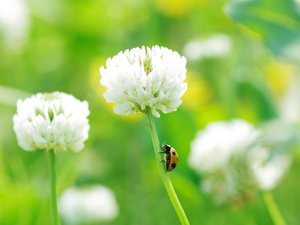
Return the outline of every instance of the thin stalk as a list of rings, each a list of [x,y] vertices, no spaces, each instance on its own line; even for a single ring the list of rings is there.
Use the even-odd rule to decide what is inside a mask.
[[[286,223],[283,218],[278,207],[279,206],[277,206],[272,194],[270,192],[266,192],[263,194],[263,198],[265,203],[267,207],[274,224],[277,225],[286,225]]]
[[[148,127],[150,132],[153,145],[159,169],[160,175],[166,190],[175,210],[182,225],[189,225],[189,222],[178,198],[174,189],[171,181],[167,174],[167,173],[161,162],[161,160],[159,152],[161,151],[160,146],[160,145],[157,133],[150,110],[148,109],[147,113]]]
[[[51,198],[50,198],[52,214],[52,219],[53,225],[59,225],[58,213],[57,206],[56,186],[56,180],[55,161],[55,153],[53,150],[49,150],[48,153],[49,164],[50,178],[50,188]]]

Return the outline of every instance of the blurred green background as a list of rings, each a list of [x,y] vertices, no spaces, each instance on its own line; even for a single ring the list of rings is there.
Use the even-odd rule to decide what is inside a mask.
[[[195,137],[197,131],[213,121],[242,118],[258,126],[268,121],[280,118],[286,119],[293,126],[299,127],[299,95],[295,97],[291,110],[296,116],[292,117],[282,106],[291,89],[299,90],[300,86],[300,20],[299,1],[285,0],[273,1],[269,0],[237,2],[200,0],[97,0],[75,1],[6,0],[0,2],[0,156],[0,225],[50,225],[50,205],[48,199],[48,177],[47,158],[44,152],[25,152],[18,147],[12,127],[12,117],[16,111],[16,100],[38,92],[62,91],[88,101],[91,113],[89,119],[91,127],[85,149],[78,154],[60,153],[57,157],[58,193],[74,185],[104,184],[115,192],[120,212],[116,219],[102,224],[147,225],[180,224],[160,179],[150,138],[144,116],[132,117],[116,116],[112,110],[113,106],[106,103],[102,96],[103,90],[99,83],[99,69],[106,59],[122,50],[139,46],[163,45],[187,56],[187,80],[189,87],[183,98],[183,104],[176,112],[162,116],[156,122],[161,142],[171,143],[178,151],[181,163],[170,175],[181,202],[192,224],[214,225],[231,224],[262,225],[273,224],[259,192],[256,200],[246,204],[216,206],[210,197],[203,194],[200,189],[198,175],[188,167],[187,162],[191,142]],[[274,196],[288,224],[300,224],[299,207],[300,198],[299,163],[299,146],[293,148],[294,162],[287,175],[274,191]],[[194,40],[206,40],[218,34],[225,35],[230,42],[229,51],[222,55],[197,57],[190,60],[187,45]]]

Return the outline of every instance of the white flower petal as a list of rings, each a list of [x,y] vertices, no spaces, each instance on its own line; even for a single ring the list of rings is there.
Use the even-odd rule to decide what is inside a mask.
[[[254,176],[257,181],[258,184],[261,189],[267,191],[272,190],[277,184],[283,176],[289,167],[291,163],[291,157],[288,155],[278,155],[271,157],[273,158],[268,159],[270,156],[270,152],[266,149],[262,148],[258,148],[250,152],[249,159]]]

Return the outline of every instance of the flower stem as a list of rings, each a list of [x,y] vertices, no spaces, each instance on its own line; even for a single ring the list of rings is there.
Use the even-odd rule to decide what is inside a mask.
[[[277,206],[272,194],[270,192],[266,192],[263,194],[263,198],[265,203],[267,207],[274,224],[277,225],[286,225],[286,223],[283,218],[278,207]]]
[[[49,150],[48,153],[49,162],[50,178],[50,186],[51,196],[50,201],[51,201],[52,219],[53,225],[59,225],[58,213],[57,209],[57,205],[56,186],[56,180],[55,161],[55,153],[53,150]]]
[[[152,117],[152,115],[149,109],[148,108],[147,115],[148,123],[148,127],[150,132],[155,153],[157,162],[158,163],[160,175],[167,192],[170,199],[177,214],[182,225],[189,225],[189,222],[178,198],[174,189],[171,181],[167,174],[167,173],[161,162],[161,160],[159,152],[161,151],[160,146],[160,145],[157,133]]]

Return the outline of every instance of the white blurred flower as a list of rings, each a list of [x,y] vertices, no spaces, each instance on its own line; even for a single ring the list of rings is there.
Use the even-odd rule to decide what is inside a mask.
[[[251,146],[258,136],[261,133],[250,124],[242,120],[233,120],[229,122],[216,122],[212,123],[203,131],[198,133],[195,139],[191,145],[191,152],[189,158],[189,163],[192,168],[201,173],[206,172],[212,172],[226,168],[231,158],[235,153],[243,151]]]
[[[88,137],[89,124],[87,117],[89,114],[88,104],[86,101],[82,102],[70,95],[58,92],[57,92],[43,94],[39,93],[31,97],[24,100],[18,100],[17,105],[17,112],[13,118],[15,132],[17,137],[18,143],[23,149],[30,151],[39,149],[61,151],[70,151],[79,152],[84,146],[84,142]]]
[[[107,88],[104,97],[108,102],[116,104],[114,111],[117,114],[128,115],[139,112],[144,113],[149,106],[153,115],[159,117],[159,112],[168,113],[176,110],[182,102],[181,97],[187,89],[187,85],[184,81],[186,77],[186,59],[176,52],[163,47],[155,46],[151,48],[148,47],[136,48],[119,53],[115,56],[107,60],[106,64],[106,68],[101,67],[100,72],[102,76],[101,80],[101,84]]]
[[[281,102],[280,109],[281,119],[286,122],[291,123],[299,122],[300,120],[300,100],[299,102],[300,96],[300,84],[299,86],[300,81],[299,77],[295,77],[294,79],[295,79],[291,84]]]
[[[5,35],[5,40],[8,46],[12,48],[12,49],[17,48],[21,45],[27,34],[27,32],[29,24],[28,12],[28,8],[24,0],[3,0],[1,1],[0,2],[0,31],[3,30]]]
[[[87,188],[81,188],[73,187],[68,189],[64,191],[59,201],[59,210],[62,217],[66,224],[98,223],[97,222],[113,220],[117,217],[119,209],[116,201],[114,193],[108,188],[101,185],[98,185]]]
[[[270,151],[263,148],[259,148],[249,152],[249,157],[250,165],[256,180],[260,189],[267,191],[272,189],[276,186],[279,181],[283,176],[289,167],[291,163],[291,157],[287,155],[280,155],[270,156]]]
[[[276,154],[269,149],[262,147],[263,142],[263,138],[266,133],[254,127],[250,124],[242,120],[234,120],[227,122],[216,122],[209,125],[201,132],[199,132],[196,138],[191,145],[191,152],[189,156],[189,165],[202,176],[201,185],[203,191],[214,194],[214,200],[218,203],[222,203],[229,200],[243,200],[251,198],[256,187],[257,188],[266,191],[273,189],[277,184],[287,170],[291,162],[290,156],[286,155]]]
[[[222,34],[218,34],[218,35],[213,36],[208,39],[196,39],[189,42],[185,45],[183,51],[185,56],[190,60],[200,60],[204,58],[215,58],[222,57],[226,55],[230,52],[231,48],[231,42],[230,38],[226,35]]]

